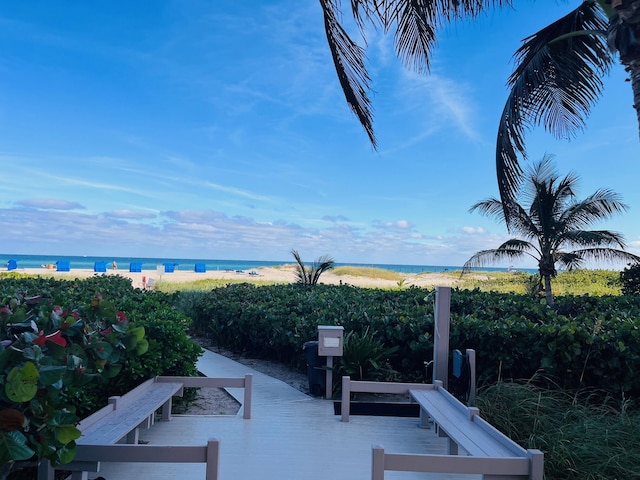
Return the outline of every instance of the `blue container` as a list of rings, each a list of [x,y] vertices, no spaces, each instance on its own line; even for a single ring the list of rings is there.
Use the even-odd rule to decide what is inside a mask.
[[[7,263],[7,270],[9,271],[18,269],[17,268],[17,260],[13,259],[9,259]]]
[[[56,262],[57,267],[57,271],[62,272],[69,272],[70,270],[70,262],[67,260],[60,260]]]
[[[106,272],[106,262],[104,261],[99,261],[94,263],[94,272]]]
[[[174,272],[175,264],[171,263],[164,263],[164,269],[165,273],[172,273]]]
[[[142,263],[140,262],[134,262],[130,263],[129,271],[132,272],[141,272],[142,270]]]
[[[203,273],[206,272],[206,265],[202,263],[196,263],[195,266],[194,271],[199,273]]]

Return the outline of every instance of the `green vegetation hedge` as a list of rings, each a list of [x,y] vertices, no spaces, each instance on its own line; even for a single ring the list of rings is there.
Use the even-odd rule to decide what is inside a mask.
[[[491,383],[498,379],[527,379],[537,374],[554,382],[561,388],[599,387],[621,395],[640,396],[640,326],[640,296],[570,296],[558,297],[555,309],[547,307],[543,301],[525,295],[453,290],[451,304],[451,348],[475,348],[478,358],[478,376],[481,383]],[[346,332],[374,335],[382,348],[393,349],[388,365],[406,381],[425,380],[425,361],[432,359],[433,309],[433,291],[417,288],[397,290],[364,289],[347,286],[318,285],[313,288],[290,285],[256,287],[250,284],[238,284],[214,289],[210,292],[192,296],[194,329],[207,334],[217,343],[236,352],[278,361],[299,367],[303,366],[302,346],[305,341],[317,339],[317,325],[343,325]]]
[[[76,449],[75,440],[81,435],[76,423],[83,417],[105,405],[109,396],[123,394],[149,377],[162,374],[197,375],[195,364],[202,349],[185,335],[190,320],[172,308],[167,295],[133,289],[130,280],[123,277],[103,276],[71,281],[9,275],[0,277],[0,321],[3,327],[0,352],[0,478],[25,467],[20,461],[48,459],[55,465],[68,463],[74,458]]]

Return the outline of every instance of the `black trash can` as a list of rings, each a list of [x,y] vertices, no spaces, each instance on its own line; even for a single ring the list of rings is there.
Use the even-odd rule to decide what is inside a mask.
[[[326,370],[322,367],[326,367],[326,358],[318,356],[318,351],[319,341],[309,341],[304,343],[303,348],[307,365],[307,371],[310,393],[314,396],[321,396],[324,394],[326,386]]]

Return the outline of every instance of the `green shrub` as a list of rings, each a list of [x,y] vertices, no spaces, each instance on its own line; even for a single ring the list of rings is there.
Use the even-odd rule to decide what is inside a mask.
[[[622,284],[622,290],[623,294],[628,295],[636,295],[640,294],[640,264],[633,264],[625,268],[620,274],[620,281]]]

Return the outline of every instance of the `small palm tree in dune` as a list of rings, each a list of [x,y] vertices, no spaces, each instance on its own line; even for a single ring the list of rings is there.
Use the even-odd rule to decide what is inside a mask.
[[[302,260],[299,253],[295,250],[292,250],[291,253],[296,261],[297,262],[296,271],[297,283],[304,285],[314,286],[317,284],[320,277],[324,272],[334,268],[335,264],[334,259],[327,255],[322,256],[315,260],[310,267],[306,266]]]

